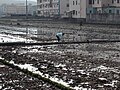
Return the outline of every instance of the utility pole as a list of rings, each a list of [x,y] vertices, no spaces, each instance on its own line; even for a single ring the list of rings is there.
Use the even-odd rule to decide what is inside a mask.
[[[28,17],[28,11],[27,0],[26,1],[26,21]]]
[[[80,31],[82,28],[82,23],[81,19],[82,21],[81,16],[81,8],[82,10],[81,4],[82,6],[81,0],[80,1]]]
[[[26,40],[27,42],[28,30],[27,22],[28,16],[28,11],[27,0],[26,1]]]

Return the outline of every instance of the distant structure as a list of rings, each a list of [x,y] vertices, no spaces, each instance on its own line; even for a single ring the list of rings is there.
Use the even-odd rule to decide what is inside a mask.
[[[6,15],[14,15],[17,14],[15,15],[19,14],[17,15],[22,14],[20,15],[24,14],[22,15],[26,14],[26,8],[24,4],[22,2],[21,4],[17,4],[16,6],[16,4],[6,5],[5,11]]]
[[[68,17],[67,12],[68,10],[69,12],[69,0],[37,0],[38,11],[37,9],[38,13],[38,16],[49,17],[56,17],[54,18],[59,17]]]
[[[69,7],[70,5],[69,9],[71,13],[71,17],[74,18],[86,18],[86,9],[91,7],[92,3],[92,0],[69,0]]]
[[[86,11],[87,15],[87,19],[86,17],[87,22],[91,22],[106,23],[114,23],[115,24],[120,22],[120,0],[92,0],[92,7],[91,8],[87,8],[87,13]]]
[[[25,3],[14,3],[16,4],[13,3],[11,4],[2,4],[0,7],[0,17],[4,17],[13,16],[25,16],[26,14],[26,7]],[[30,16],[34,15],[33,16],[37,14],[37,5],[33,5],[29,3],[28,6],[28,15],[32,15]]]

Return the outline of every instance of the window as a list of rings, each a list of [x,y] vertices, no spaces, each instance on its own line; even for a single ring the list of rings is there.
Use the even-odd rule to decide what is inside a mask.
[[[76,10],[76,14],[77,16],[77,12]]]
[[[93,4],[94,4],[94,0],[93,0]]]
[[[99,0],[97,0],[97,4],[99,4]]]
[[[66,7],[69,7],[69,4],[67,4]]]
[[[112,10],[109,10],[110,15],[112,12]]]
[[[73,15],[75,15],[75,10],[73,10]]]
[[[76,4],[77,6],[77,2],[76,0]]]
[[[42,3],[42,0],[40,0],[40,3]]]
[[[116,12],[116,14],[119,14],[120,13],[118,9]]]
[[[89,4],[92,4],[92,0],[89,0]]]
[[[74,6],[74,2],[73,0],[73,4]]]
[[[38,14],[41,14],[41,11],[38,11]]]
[[[112,0],[112,3],[114,3],[114,0]]]
[[[119,3],[119,0],[117,0],[117,3]]]
[[[91,9],[89,13],[91,14],[92,13]]]

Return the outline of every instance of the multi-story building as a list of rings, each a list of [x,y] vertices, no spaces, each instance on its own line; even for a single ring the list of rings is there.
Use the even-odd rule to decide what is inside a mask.
[[[87,13],[95,14],[96,13],[104,13],[106,7],[109,7],[111,4],[110,0],[92,0],[92,7],[91,8],[87,8]]]
[[[120,13],[120,0],[110,0],[109,2],[111,3],[109,7],[107,7],[105,11],[110,14],[114,14],[119,15]]]
[[[110,3],[111,1],[111,6],[120,7],[120,0],[111,0]]]
[[[0,7],[1,16],[5,15],[4,16],[18,15],[26,15],[26,5],[23,3],[20,3],[16,4],[8,4],[10,5],[4,4],[0,6],[1,8]],[[35,13],[37,10],[37,5],[31,6],[33,5],[29,3],[28,8],[28,14],[31,15],[35,14]]]
[[[99,14],[97,13],[101,14],[105,14],[103,13],[107,14],[105,13],[112,14],[119,14],[120,12],[120,0],[92,0],[92,7],[91,8],[87,8],[87,13],[90,14]]]
[[[38,12],[38,16],[51,17],[60,16],[63,17],[61,16],[66,16],[66,12],[68,11],[69,7],[69,0],[37,0]]]
[[[86,18],[86,9],[90,7],[91,7],[92,3],[92,0],[69,0],[70,10],[72,14],[71,15],[72,18]]]
[[[77,18],[86,18],[87,16],[87,14],[101,14],[105,13],[106,15],[106,13],[111,14],[120,14],[120,0],[37,0],[37,4],[38,8],[37,7],[38,15],[39,16],[51,17],[58,16],[64,17]]]
[[[120,16],[120,0],[92,0],[92,7],[91,8],[87,8],[87,21],[90,21],[94,22],[93,21],[101,22],[104,23],[102,22],[106,23],[104,22],[109,23],[113,23],[114,22],[115,23],[120,22],[120,18],[119,20]]]
[[[18,5],[13,4],[9,5],[6,5],[5,12],[5,13],[9,15],[14,14],[26,14],[26,9],[25,5]]]

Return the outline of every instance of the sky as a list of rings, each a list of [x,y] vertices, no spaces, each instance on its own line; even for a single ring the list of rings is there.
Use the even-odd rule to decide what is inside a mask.
[[[37,2],[37,0],[27,0],[29,1],[33,1]]]
[[[37,0],[26,0],[29,1],[33,1],[37,2]],[[25,0],[21,0],[23,1]]]

